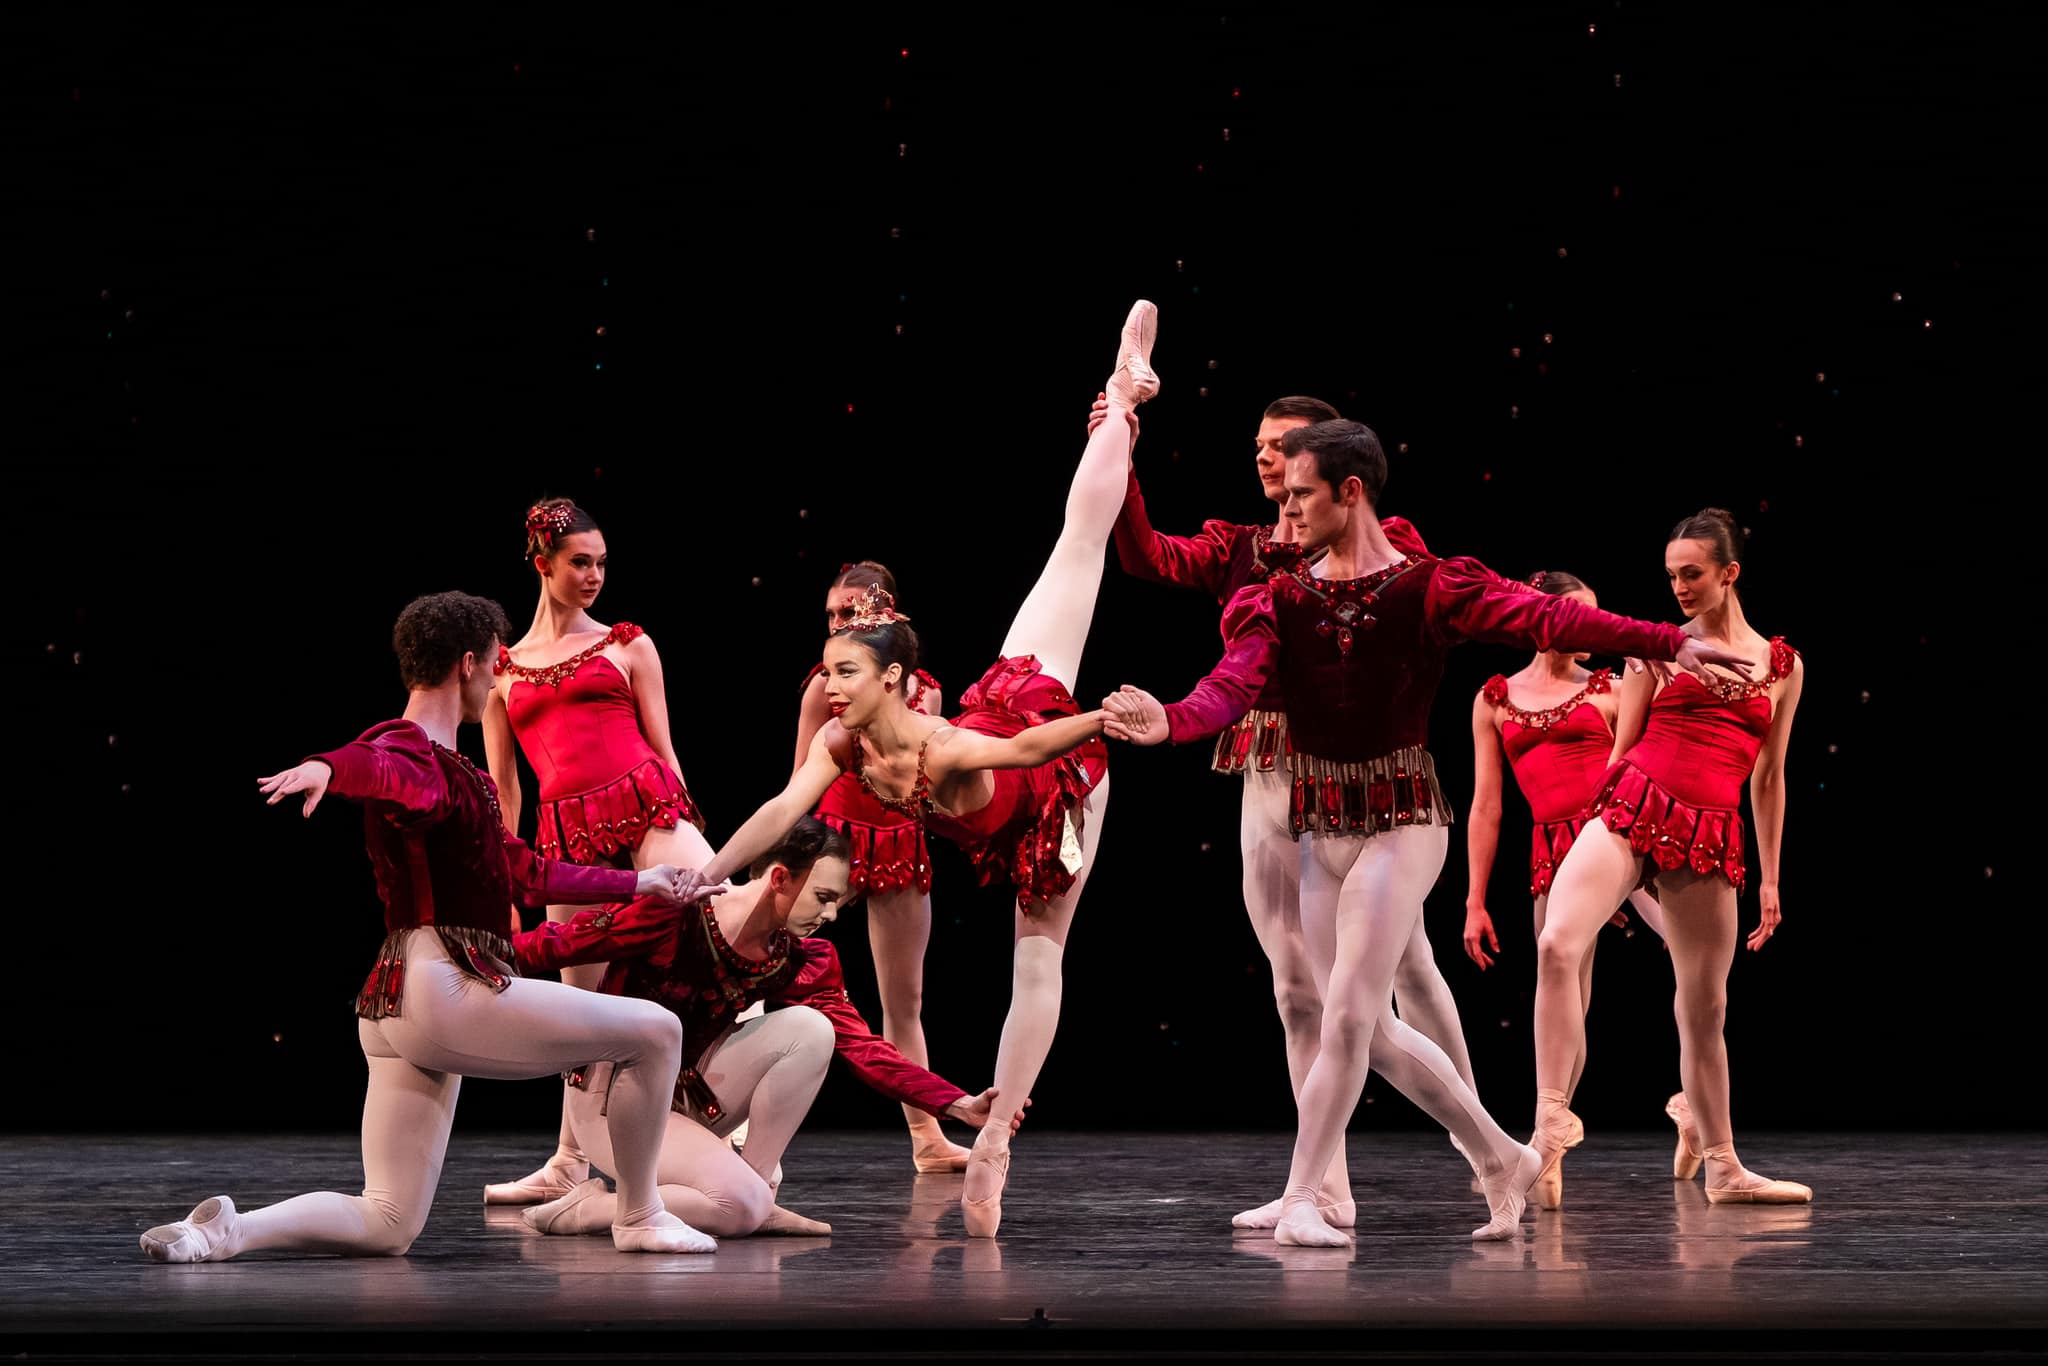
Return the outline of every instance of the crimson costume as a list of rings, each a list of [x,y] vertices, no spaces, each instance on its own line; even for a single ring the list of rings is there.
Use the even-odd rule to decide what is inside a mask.
[[[1780,636],[1770,640],[1770,670],[1762,680],[1716,679],[1709,684],[1688,673],[1675,678],[1652,699],[1643,735],[1604,776],[1584,810],[1584,818],[1601,817],[1609,829],[1628,838],[1631,849],[1664,871],[1687,867],[1701,876],[1718,873],[1739,891],[1746,881],[1741,796],[1769,730],[1775,708],[1768,689],[1792,672],[1797,654]]]
[[[674,829],[684,819],[702,828],[703,818],[681,780],[653,750],[641,730],[636,703],[628,679],[602,652],[610,644],[626,645],[645,633],[639,626],[622,622],[612,627],[602,639],[568,659],[540,668],[521,667],[501,645],[497,672],[513,676],[507,695],[507,713],[514,735],[535,770],[540,785],[535,846],[544,856],[584,863],[607,861],[637,848],[650,828]]]

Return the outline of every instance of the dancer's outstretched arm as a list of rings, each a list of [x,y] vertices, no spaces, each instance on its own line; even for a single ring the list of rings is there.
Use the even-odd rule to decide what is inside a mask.
[[[590,963],[616,962],[644,958],[674,940],[683,911],[674,894],[674,869],[647,869],[641,875],[644,884],[650,875],[661,871],[669,876],[658,887],[622,904],[610,904],[586,910],[565,922],[545,922],[532,931],[523,931],[513,936],[513,946],[521,968],[552,970]],[[706,897],[730,889],[722,884],[715,888],[698,888],[699,894]]]
[[[814,738],[804,762],[792,775],[784,790],[749,817],[695,876],[685,873],[680,886],[688,896],[697,884],[725,882],[775,845],[802,817],[810,813],[846,766],[841,756],[850,756],[852,737],[835,722],[822,727]]]
[[[1014,736],[1000,737],[951,727],[936,734],[928,755],[927,772],[933,780],[942,780],[953,775],[984,770],[1029,768],[1048,763],[1102,733],[1107,713],[1098,710],[1030,727]]]
[[[1448,641],[1471,640],[1522,646],[1539,651],[1584,652],[1631,656],[1647,661],[1670,662],[1696,674],[1717,663],[1748,678],[1751,663],[1741,656],[1709,644],[1668,623],[1652,623],[1608,613],[1563,596],[1527,591],[1527,585],[1512,585],[1474,559],[1464,557],[1439,562],[1429,586],[1425,609],[1432,627]]]
[[[1143,746],[1194,741],[1212,737],[1247,714],[1277,665],[1280,648],[1269,585],[1255,583],[1240,590],[1226,607],[1222,627],[1227,644],[1223,659],[1179,702],[1164,705],[1146,691],[1127,685],[1103,701],[1109,716],[1104,732],[1112,738]]]

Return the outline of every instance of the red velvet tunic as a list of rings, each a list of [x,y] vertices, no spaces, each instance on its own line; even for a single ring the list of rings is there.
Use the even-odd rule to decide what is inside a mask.
[[[378,724],[349,745],[313,756],[330,767],[329,793],[363,803],[366,846],[385,908],[386,940],[358,999],[358,1014],[372,1019],[399,1014],[402,993],[404,938],[408,931],[425,925],[437,928],[455,964],[502,991],[507,984],[514,947],[508,939],[514,900],[532,906],[613,901],[633,896],[638,876],[630,870],[582,867],[538,856],[503,827],[494,783],[461,755],[432,741],[417,723],[400,719]]]
[[[1583,689],[1563,704],[1536,713],[1512,705],[1505,678],[1497,675],[1487,681],[1482,694],[1502,712],[1501,735],[1508,762],[1533,814],[1530,895],[1547,894],[1555,872],[1586,820],[1587,794],[1596,790],[1608,769],[1615,737],[1591,697],[1610,693],[1613,675],[1606,669],[1595,672]]]
[[[867,893],[899,891],[913,886],[922,893],[931,890],[931,870],[923,826],[911,816],[884,806],[866,792],[855,775],[843,772],[822,797],[815,813],[820,820],[848,837],[852,853],[848,899]],[[929,715],[927,700],[940,692],[939,680],[921,669],[914,674],[920,685],[910,704],[911,710]],[[820,663],[804,678],[803,689],[824,670]]]
[[[631,685],[602,651],[608,644],[628,644],[645,632],[634,624],[618,623],[601,640],[567,660],[542,668],[521,667],[502,646],[497,669],[514,677],[507,694],[507,713],[513,732],[540,782],[535,846],[546,856],[591,864],[637,848],[649,828],[673,829],[684,818],[701,827],[704,821],[679,777],[657,756],[642,733]]]
[[[865,1084],[886,1097],[939,1115],[966,1092],[907,1059],[895,1046],[872,1032],[847,995],[837,953],[829,940],[776,935],[765,959],[748,959],[732,948],[718,929],[715,915],[698,906],[683,908],[679,927],[676,912],[645,898],[624,905],[583,912],[568,922],[544,925],[519,937],[516,945],[523,966],[552,969],[587,961],[609,961],[603,991],[655,1001],[673,1011],[683,1023],[684,1040],[675,1109],[713,1123],[725,1112],[699,1070],[705,1055],[733,1027],[738,1015],[760,1000],[771,1006],[808,1005],[833,1022],[836,1052]]]
[[[1442,559],[1414,554],[1363,578],[1339,582],[1290,575],[1239,590],[1225,611],[1226,656],[1186,698],[1166,706],[1171,738],[1180,743],[1207,737],[1242,716],[1274,673],[1281,679],[1292,741],[1293,830],[1368,834],[1411,823],[1450,822],[1452,813],[1437,783],[1427,741],[1429,716],[1450,647],[1472,640],[1547,649],[1671,660],[1686,639],[1679,627],[1636,621],[1508,582],[1470,558]]]
[[[1063,858],[1070,829],[1074,844],[1079,844],[1083,802],[1107,769],[1107,745],[1098,734],[1053,761],[1030,768],[990,770],[994,793],[985,807],[955,816],[931,806],[921,745],[914,789],[909,799],[897,801],[879,795],[859,769],[862,746],[854,744],[855,772],[868,794],[892,809],[912,814],[929,830],[957,843],[976,867],[984,887],[1005,875],[1017,892],[1018,905],[1025,913],[1072,888],[1076,872]],[[958,728],[1006,738],[1056,718],[1080,715],[1080,709],[1062,682],[1044,673],[1034,655],[1000,658],[960,699],[961,710],[951,723]]]
[[[1774,710],[1768,688],[1791,674],[1797,653],[1780,637],[1771,639],[1768,677],[1754,682],[1718,681],[1711,687],[1690,674],[1680,674],[1652,699],[1643,735],[1600,782],[1585,810],[1584,817],[1600,816],[1609,829],[1628,838],[1632,849],[1666,871],[1686,867],[1703,876],[1717,872],[1739,891],[1746,881],[1741,795],[1767,737]]]
[[[1134,469],[1113,535],[1123,571],[1143,580],[1201,590],[1225,605],[1245,586],[1264,582],[1275,573],[1292,573],[1300,567],[1303,555],[1299,543],[1275,542],[1270,527],[1208,520],[1195,537],[1160,534],[1151,526]],[[1271,771],[1290,754],[1281,683],[1277,675],[1269,677],[1245,715],[1219,731],[1211,769],[1220,772]],[[1381,524],[1393,546],[1404,553],[1428,553],[1418,533],[1404,518],[1387,518]]]

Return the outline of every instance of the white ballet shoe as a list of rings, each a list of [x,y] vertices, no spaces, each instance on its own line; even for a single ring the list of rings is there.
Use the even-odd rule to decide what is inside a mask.
[[[1006,1126],[991,1125],[982,1128],[971,1151],[961,1197],[963,1220],[970,1238],[994,1238],[1001,1223],[1003,1193],[1010,1163],[1009,1132]],[[993,1172],[996,1184],[992,1193],[982,1198],[970,1198],[965,1187],[974,1183],[977,1165]]]
[[[1484,1182],[1491,1215],[1490,1222],[1472,1231],[1473,1241],[1495,1241],[1518,1237],[1529,1190],[1544,1167],[1544,1159],[1536,1149],[1520,1144],[1516,1161],[1494,1178]]]
[[[515,1181],[487,1184],[484,1188],[484,1205],[520,1206],[540,1204],[558,1199],[567,1194],[588,1178],[589,1170],[587,1160],[564,1165],[551,1160],[535,1171]]]
[[[600,1233],[611,1226],[615,1205],[595,1203],[612,1199],[612,1193],[602,1178],[592,1178],[581,1183],[556,1200],[523,1210],[520,1217],[527,1226],[542,1234],[569,1236]]]
[[[1234,1228],[1249,1231],[1271,1231],[1279,1222],[1284,1201],[1276,1198],[1266,1204],[1233,1216],[1232,1223]],[[1347,1199],[1339,1202],[1316,1205],[1316,1212],[1332,1227],[1349,1229],[1356,1224],[1356,1200]]]
[[[670,1254],[706,1254],[716,1252],[718,1244],[714,1238],[697,1230],[672,1214],[662,1210],[645,1223],[631,1226],[611,1225],[611,1231],[614,1248],[619,1252]]]
[[[149,1229],[140,1236],[140,1248],[153,1260],[165,1263],[188,1263],[226,1259],[232,1256],[237,1216],[232,1200],[224,1195],[201,1203],[183,1220]]]
[[[1142,298],[1134,304],[1124,325],[1117,362],[1104,386],[1104,392],[1111,406],[1128,410],[1157,395],[1160,388],[1159,378],[1150,365],[1150,358],[1157,331],[1157,307]]]
[[[1288,1246],[1334,1248],[1350,1246],[1354,1240],[1351,1234],[1327,1223],[1314,1205],[1303,1202],[1284,1202],[1281,1215],[1273,1230],[1275,1243]]]

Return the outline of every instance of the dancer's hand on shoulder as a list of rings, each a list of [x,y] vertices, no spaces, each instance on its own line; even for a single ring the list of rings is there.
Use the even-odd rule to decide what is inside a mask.
[[[1103,699],[1102,708],[1105,713],[1104,733],[1111,738],[1142,746],[1162,744],[1170,738],[1169,727],[1163,705],[1155,697],[1141,689],[1127,684]]]
[[[323,798],[332,775],[331,767],[323,760],[310,760],[292,768],[259,780],[259,789],[267,798],[267,804],[275,805],[288,795],[300,792],[307,793],[302,814],[309,817]]]
[[[1463,935],[1463,944],[1468,957],[1483,971],[1491,966],[1496,959],[1487,955],[1487,947],[1490,946],[1492,954],[1497,956],[1501,951],[1490,914],[1483,906],[1468,907]]]
[[[1767,882],[1760,885],[1761,918],[1758,927],[1747,937],[1747,947],[1752,951],[1760,950],[1773,936],[1782,920],[1782,908],[1777,885]]]
[[[1739,654],[1693,637],[1688,637],[1669,667],[1653,660],[1648,665],[1661,684],[1670,682],[1672,668],[1685,670],[1705,681],[1712,678],[1707,666],[1719,665],[1735,673],[1744,680],[1749,680],[1753,672],[1752,662]]]

